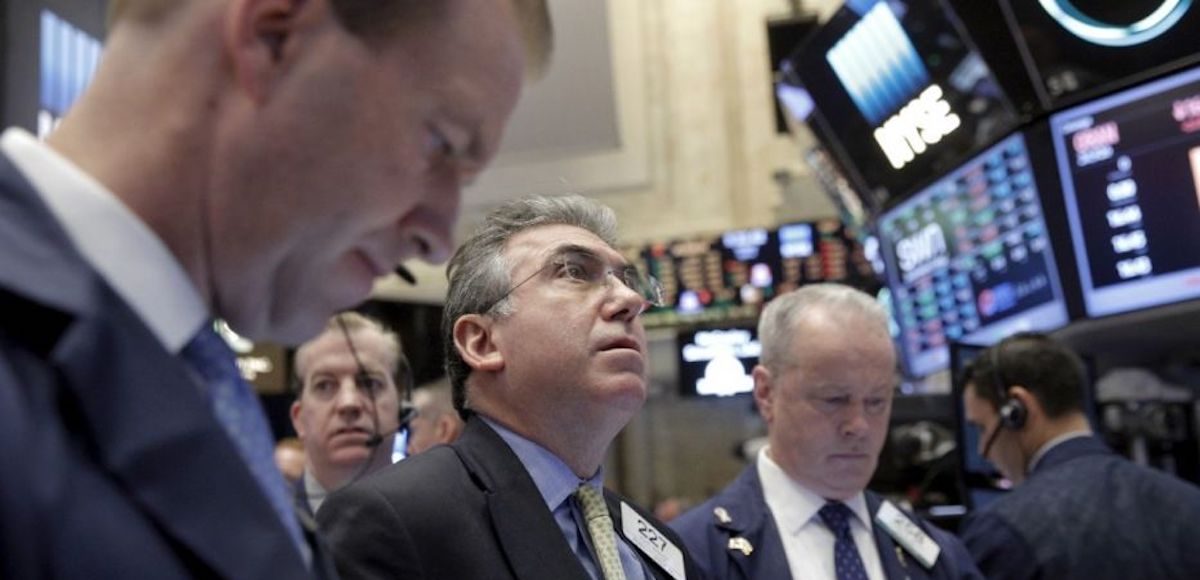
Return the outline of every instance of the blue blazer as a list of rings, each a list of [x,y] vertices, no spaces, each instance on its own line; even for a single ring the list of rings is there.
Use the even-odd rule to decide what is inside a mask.
[[[0,578],[174,579],[195,578],[302,578],[313,577],[237,451],[211,413],[195,379],[180,359],[165,350],[135,313],[80,256],[57,221],[8,159],[0,155]],[[325,551],[320,548],[310,525],[307,537],[313,546],[315,577],[334,577]]]
[[[1069,440],[1049,450],[1023,484],[964,520],[960,531],[968,549],[988,578],[1100,579],[1117,578],[1192,579],[1200,577],[1200,489],[1161,471],[1139,466],[1111,452],[1098,438],[1088,437]]]
[[[671,525],[680,535],[699,566],[713,580],[775,580],[792,578],[778,529],[765,501],[756,465],[752,462],[734,482],[714,497],[676,519]],[[885,574],[889,579],[903,580],[982,578],[962,544],[953,535],[910,515],[914,522],[940,546],[941,552],[933,568],[929,571],[895,543],[891,536],[878,525],[872,526],[874,538]],[[883,499],[868,490],[866,497],[868,509],[873,515],[880,507]],[[748,554],[730,545],[737,538],[743,538],[753,550]],[[718,507],[723,507],[731,520],[724,524],[713,512]]]

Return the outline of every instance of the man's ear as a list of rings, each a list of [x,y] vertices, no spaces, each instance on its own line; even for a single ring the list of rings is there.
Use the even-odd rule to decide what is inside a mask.
[[[290,408],[290,417],[293,428],[297,434],[298,438],[303,439],[305,435],[302,423],[299,419],[299,417],[301,410],[301,404],[298,399],[293,402]]]
[[[452,334],[455,346],[466,364],[474,370],[489,372],[497,372],[504,368],[505,362],[502,354],[494,341],[492,332],[493,320],[488,317],[476,314],[468,314],[460,317],[455,321]]]
[[[772,374],[764,365],[758,364],[752,370],[752,375],[754,382],[753,396],[757,407],[761,415],[768,425],[772,424],[773,418],[773,413],[772,400],[773,394]]]
[[[329,12],[326,0],[231,0],[225,14],[224,31],[226,47],[236,81],[256,103],[264,102],[293,59],[303,31],[319,18],[333,16]]]

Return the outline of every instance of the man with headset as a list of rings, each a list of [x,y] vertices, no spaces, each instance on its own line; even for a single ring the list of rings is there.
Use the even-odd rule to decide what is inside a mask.
[[[305,449],[305,472],[297,487],[298,504],[311,514],[316,514],[327,494],[390,463],[395,434],[411,411],[411,405],[401,400],[411,391],[413,379],[409,363],[402,350],[399,337],[375,320],[354,312],[332,316],[323,332],[297,350],[293,367],[298,386],[297,397],[290,410],[292,424]]]
[[[1016,485],[1013,491],[964,519],[960,534],[987,578],[1017,579],[1022,578],[1089,579],[1118,578],[1194,579],[1200,568],[1200,550],[1195,549],[1200,535],[1200,490],[1168,474],[1134,464],[1110,451],[1090,429],[1083,407],[1085,384],[1080,360],[1074,353],[1044,335],[1021,332],[982,352],[962,373],[966,420],[981,431],[981,453]]]

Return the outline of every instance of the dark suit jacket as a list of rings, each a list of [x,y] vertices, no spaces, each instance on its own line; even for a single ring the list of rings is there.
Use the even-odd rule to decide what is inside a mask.
[[[1168,474],[1137,465],[1111,452],[1098,438],[1088,437],[1065,441],[1049,451],[1024,483],[978,512],[969,515],[962,524],[960,535],[988,578],[1090,579],[1123,578],[1190,579],[1200,578],[1200,489]]]
[[[773,517],[765,500],[756,464],[752,462],[735,481],[717,495],[673,521],[671,525],[680,535],[701,569],[713,580],[784,580],[791,577],[784,547]],[[898,545],[880,525],[873,525],[874,538],[885,574],[890,579],[939,579],[982,578],[964,547],[954,536],[918,518],[910,516],[913,521],[940,546],[941,552],[932,570],[926,570],[907,552],[899,556]],[[869,512],[875,514],[883,502],[880,497],[868,491],[866,496]],[[753,548],[749,554],[729,545],[733,538],[743,538]],[[722,523],[713,512],[718,507],[723,507],[729,516],[729,523]]]
[[[164,349],[153,334],[76,251],[55,219],[8,159],[0,155],[0,578],[238,578],[305,578],[309,575],[297,550],[232,443],[217,422],[186,364]],[[333,575],[324,552],[315,548],[315,568],[326,577]]]
[[[385,579],[588,580],[588,575],[568,545],[529,474],[504,440],[479,417],[471,416],[461,437],[449,446],[440,446],[381,470],[332,494],[318,511],[318,520],[332,547],[339,572],[346,579]],[[606,499],[618,534],[622,529],[620,498],[606,490]],[[668,539],[683,551],[679,538],[651,516],[638,509],[639,515],[668,535]],[[654,578],[665,580],[671,577],[643,554],[639,554]],[[686,575],[690,579],[701,578],[685,554]]]

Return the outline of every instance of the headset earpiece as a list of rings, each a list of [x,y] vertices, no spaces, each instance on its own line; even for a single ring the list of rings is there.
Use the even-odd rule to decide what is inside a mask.
[[[1025,425],[1028,414],[1026,407],[1020,400],[1012,396],[1003,377],[1002,368],[1002,343],[998,343],[990,353],[990,359],[995,391],[1002,401],[998,410],[1000,418],[1001,426],[1010,430],[1019,430]]]
[[[1018,399],[1009,396],[999,410],[1001,424],[1006,428],[1012,430],[1019,430],[1024,426],[1027,416],[1027,411],[1023,403]]]

